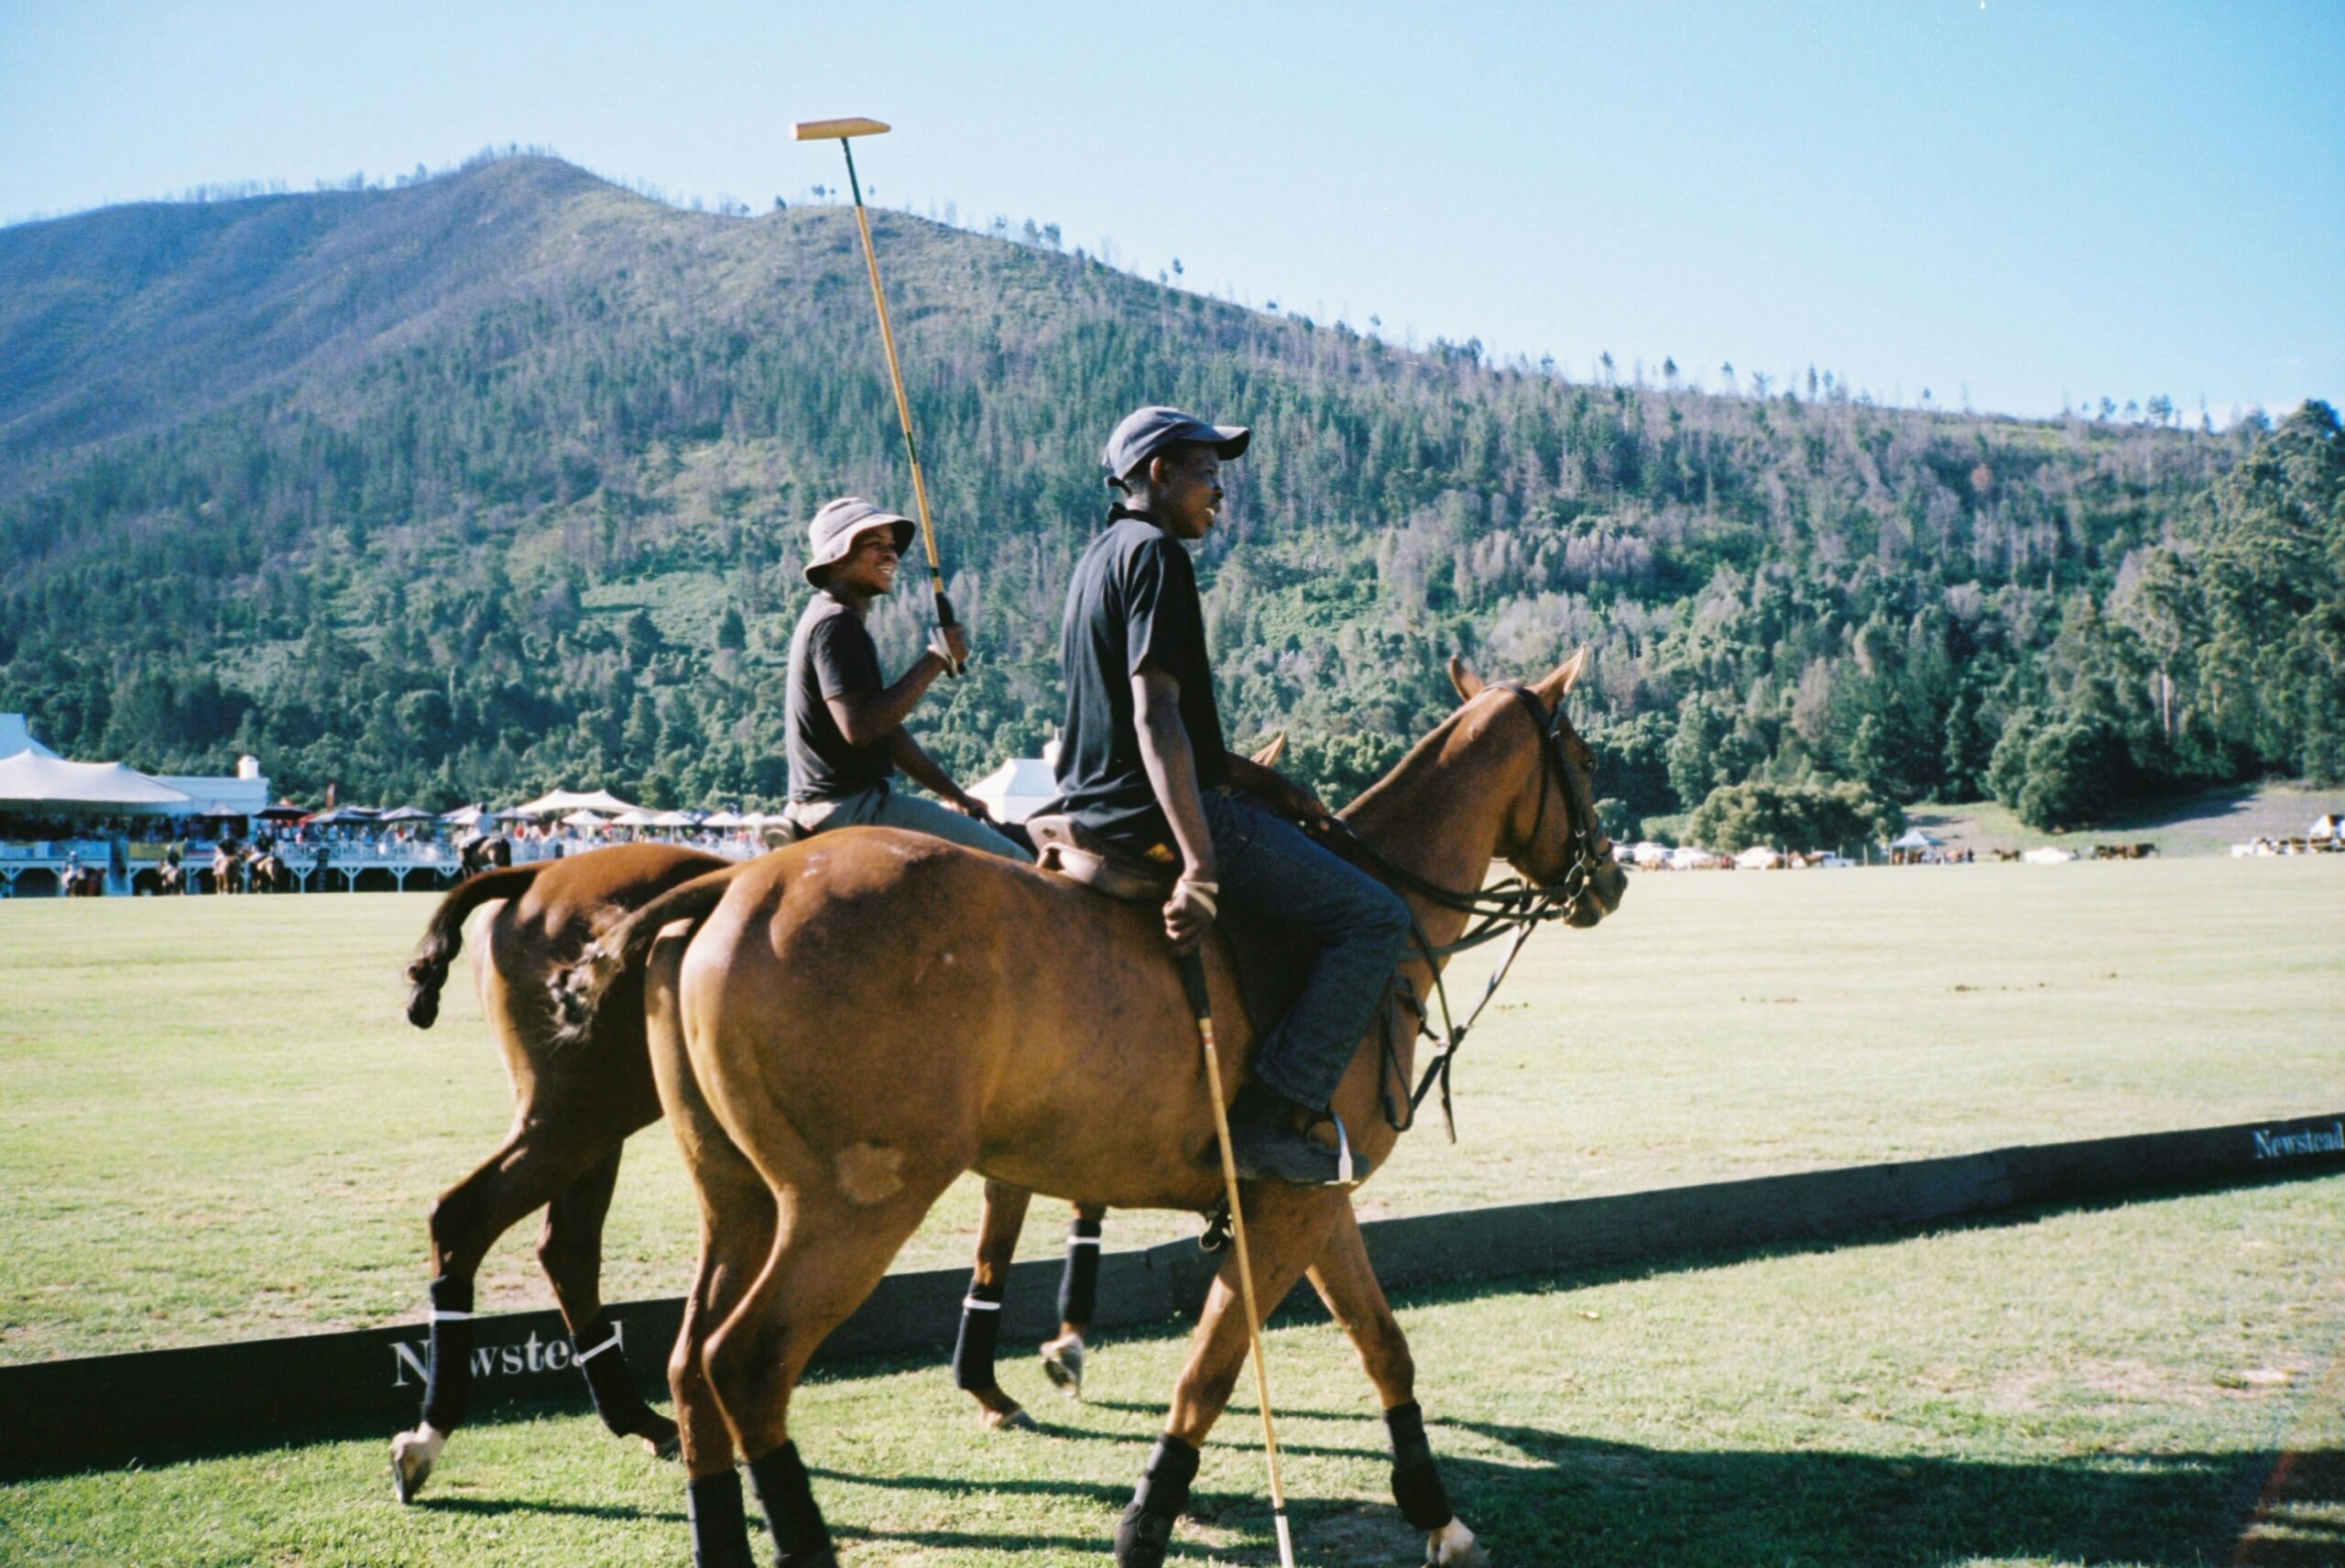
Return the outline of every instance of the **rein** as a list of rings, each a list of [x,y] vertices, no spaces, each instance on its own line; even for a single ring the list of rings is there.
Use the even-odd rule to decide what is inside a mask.
[[[1409,1130],[1430,1091],[1438,1081],[1446,1134],[1456,1143],[1451,1071],[1464,1040],[1508,974],[1533,929],[1573,913],[1586,895],[1599,860],[1585,813],[1579,809],[1561,752],[1564,711],[1561,702],[1549,716],[1528,688],[1510,681],[1502,687],[1519,702],[1541,736],[1543,774],[1530,841],[1537,843],[1552,780],[1563,796],[1570,827],[1571,862],[1557,881],[1541,884],[1515,875],[1491,886],[1467,890],[1446,888],[1392,863],[1341,818],[1328,818],[1337,851],[1379,879],[1444,909],[1468,916],[1468,928],[1456,941],[1436,948],[1412,913],[1411,939],[1427,965],[1444,1019],[1443,1033],[1433,1031],[1427,1008],[1403,977],[1395,975],[1395,987],[1418,1017],[1418,1034],[1439,1048],[1409,1096],[1405,1120],[1390,1090],[1398,1071],[1398,1051],[1388,1014],[1380,1040],[1385,1062],[1380,1076],[1385,1118],[1397,1132]],[[1441,961],[1511,934],[1513,940],[1463,1024],[1456,1021],[1447,996]]]

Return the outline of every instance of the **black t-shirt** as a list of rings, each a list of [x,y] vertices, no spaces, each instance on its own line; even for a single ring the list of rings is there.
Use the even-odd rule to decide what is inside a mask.
[[[819,589],[794,631],[790,651],[787,705],[788,757],[792,800],[825,800],[853,794],[889,779],[894,771],[886,739],[858,748],[846,741],[828,706],[825,699],[885,690],[876,647],[861,618],[845,603]]]
[[[1063,630],[1062,657],[1067,690],[1065,724],[1056,764],[1061,810],[1112,842],[1134,847],[1170,842],[1170,829],[1146,775],[1137,736],[1130,678],[1147,662],[1172,677],[1180,684],[1179,711],[1191,746],[1201,789],[1227,782],[1228,763],[1207,657],[1201,607],[1192,561],[1179,541],[1143,518],[1126,517],[1115,521],[1095,539],[1074,569]]]

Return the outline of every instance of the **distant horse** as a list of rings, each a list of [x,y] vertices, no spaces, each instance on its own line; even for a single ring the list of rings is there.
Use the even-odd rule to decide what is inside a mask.
[[[157,896],[180,896],[186,894],[188,877],[184,866],[177,859],[164,861],[158,871],[156,890]]]
[[[695,1562],[751,1562],[734,1460],[739,1443],[784,1563],[827,1568],[836,1561],[791,1430],[791,1395],[818,1345],[866,1299],[938,1196],[963,1171],[1081,1202],[1207,1212],[1223,1195],[1197,1031],[1155,907],[1117,905],[1051,874],[899,831],[854,827],[773,853],[728,877],[704,877],[648,905],[604,938],[584,993],[607,983],[621,1011],[644,1010],[659,1091],[703,1204],[702,1256],[670,1368],[692,1494]],[[1462,706],[1345,812],[1335,832],[1408,899],[1434,961],[1414,954],[1401,967],[1421,996],[1489,897],[1481,893],[1492,858],[1506,858],[1537,891],[1503,898],[1501,925],[1556,916],[1585,928],[1616,908],[1626,886],[1594,811],[1593,754],[1564,716],[1564,700],[1587,666],[1585,649],[1532,687],[1489,688],[1454,663]],[[1425,1436],[1407,1342],[1376,1280],[1347,1191],[1263,1181],[1245,1197],[1258,1299],[1275,1305],[1305,1272],[1355,1345],[1387,1415],[1396,1500],[1438,1566],[1486,1562],[1449,1504]],[[1249,1348],[1234,1253],[1216,1277],[1150,1465],[1117,1533],[1118,1568],[1158,1568],[1187,1498],[1200,1448],[1230,1397]],[[1410,1080],[1416,1041],[1397,1029],[1392,1062],[1361,1049],[1334,1098],[1353,1148],[1380,1167],[1400,1134],[1385,1096]],[[1230,1093],[1256,1043],[1223,941],[1205,950]],[[854,1013],[843,1012],[839,990],[852,964]]]
[[[281,855],[274,850],[253,857],[246,869],[247,889],[251,891],[275,893],[286,893],[293,891],[296,886],[295,875]]]
[[[106,890],[106,874],[97,866],[74,866],[60,879],[63,896],[76,898],[104,897]]]
[[[245,876],[246,859],[245,853],[224,844],[214,849],[211,867],[213,891],[224,895],[245,892]]]
[[[460,850],[460,866],[463,875],[469,877],[484,870],[509,867],[513,863],[511,841],[501,834],[477,834],[464,842]]]

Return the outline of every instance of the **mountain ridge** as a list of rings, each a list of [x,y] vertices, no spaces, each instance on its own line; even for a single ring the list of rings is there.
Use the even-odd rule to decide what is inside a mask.
[[[52,741],[187,766],[237,747],[274,754],[288,782],[445,800],[582,779],[671,798],[772,798],[780,789],[773,660],[801,596],[799,530],[820,500],[851,491],[904,506],[900,442],[850,213],[827,205],[743,217],[678,212],[554,160],[518,157],[395,190],[119,209],[0,231],[0,361],[31,370],[0,388],[0,704],[34,710]],[[1199,566],[1234,732],[1296,726],[1298,766],[1340,790],[1440,713],[1439,661],[1454,647],[1519,670],[1587,641],[1598,657],[1586,701],[1627,814],[1687,809],[1740,780],[1863,784],[1887,801],[1984,784],[2000,744],[2026,747],[2087,701],[2121,742],[2078,762],[2121,792],[2267,768],[2315,769],[2186,684],[2152,704],[2143,682],[2193,676],[2140,584],[2198,583],[2191,539],[2264,435],[1881,409],[1832,383],[1763,399],[1567,381],[1442,342],[1421,351],[1163,287],[1097,263],[881,210],[873,213],[945,550],[987,656],[922,716],[938,753],[965,773],[1039,744],[1056,717],[1055,626],[1067,572],[1103,509],[1097,443],[1124,409],[1170,400],[1259,430]],[[873,616],[891,660],[918,646],[911,595]]]

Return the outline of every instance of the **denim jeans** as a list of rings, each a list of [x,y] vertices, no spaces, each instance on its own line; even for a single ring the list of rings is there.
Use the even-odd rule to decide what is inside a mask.
[[[1204,795],[1205,811],[1217,862],[1221,904],[1244,907],[1303,924],[1323,943],[1297,1001],[1257,1049],[1253,1068],[1256,1078],[1288,1099],[1323,1112],[1373,1021],[1376,1006],[1407,942],[1411,918],[1404,901],[1390,888],[1316,844],[1296,827],[1234,792],[1214,790]]]
[[[1026,862],[1032,857],[1011,840],[987,824],[928,799],[912,795],[893,786],[884,784],[832,800],[791,802],[786,813],[810,835],[845,826],[871,825],[893,827],[938,837],[971,848]]]

